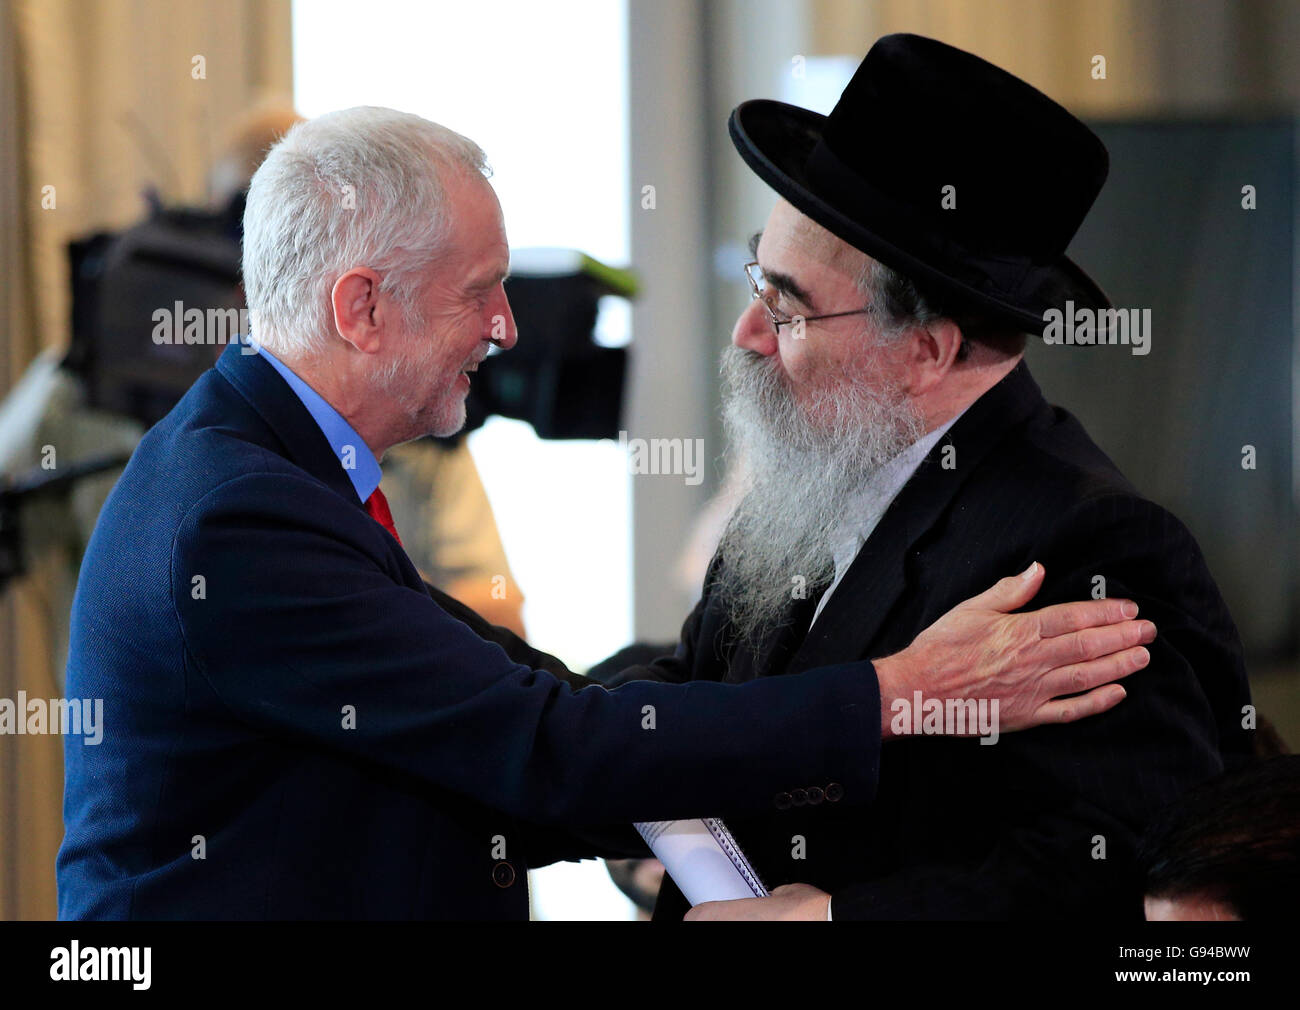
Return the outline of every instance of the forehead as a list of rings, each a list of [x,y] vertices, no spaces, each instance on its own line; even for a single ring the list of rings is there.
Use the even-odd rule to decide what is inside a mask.
[[[461,173],[447,184],[447,202],[452,218],[453,239],[452,244],[461,254],[477,257],[501,252],[506,246],[505,226],[500,204],[490,183],[483,177]]]
[[[764,228],[758,247],[759,260],[765,266],[801,266],[805,269],[823,267],[835,273],[855,273],[867,262],[866,256],[796,209],[786,201],[780,200],[775,205]]]

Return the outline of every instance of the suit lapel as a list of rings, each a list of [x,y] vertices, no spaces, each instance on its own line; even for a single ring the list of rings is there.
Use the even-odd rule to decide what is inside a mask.
[[[244,354],[244,344],[231,344],[219,358],[215,367],[244,397],[263,419],[284,447],[286,457],[328,485],[349,502],[364,510],[351,481],[319,426],[298,397],[270,363],[259,354]]]
[[[987,453],[1013,428],[1046,404],[1023,359],[1011,372],[973,404],[931,450],[878,523],[791,662],[791,673],[861,657],[881,634],[883,624],[908,587],[906,560],[910,549],[941,517],[968,476],[972,473]],[[953,459],[953,469],[943,469],[945,457]]]
[[[745,643],[736,644],[724,679],[728,682],[740,683],[762,676],[778,675],[787,671],[791,659],[800,647],[813,616],[820,594],[815,593],[802,600],[796,600],[783,621],[766,631],[756,651]]]
[[[340,460],[317,423],[299,398],[270,363],[259,354],[242,354],[242,344],[232,344],[220,356],[215,367],[239,392],[262,418],[283,449],[282,455],[333,489],[345,501],[362,512],[366,510]],[[386,538],[407,585],[428,592],[428,587],[406,551],[390,538]]]

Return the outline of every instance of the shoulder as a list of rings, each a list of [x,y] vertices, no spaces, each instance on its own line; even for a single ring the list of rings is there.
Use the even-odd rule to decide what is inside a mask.
[[[1006,432],[965,476],[950,509],[945,529],[967,543],[976,542],[997,555],[999,549],[1017,555],[1006,560],[1013,570],[1022,561],[1040,560],[1049,567],[1075,564],[1145,566],[1152,576],[1185,577],[1212,585],[1198,544],[1184,523],[1168,509],[1144,496],[1067,410],[1045,404],[1028,418]]]
[[[961,527],[963,518],[983,529],[1004,532],[1009,539],[1037,541],[1065,528],[1086,535],[1123,529],[1168,543],[1177,541],[1197,550],[1192,535],[1175,515],[1143,494],[1068,411],[1044,402],[1021,422],[1009,428],[963,474],[960,444],[950,466],[955,464],[954,476],[962,483],[953,500],[956,522]],[[942,466],[941,457],[932,454],[926,465]]]
[[[1017,496],[1046,508],[1063,509],[1089,500],[1119,496],[1141,498],[1139,492],[1104,451],[1093,441],[1079,421],[1066,410],[1045,404],[1030,417],[1008,431],[981,460],[970,477],[974,489],[998,489],[1003,497]]]
[[[277,517],[295,516],[300,522],[337,515],[350,505],[324,482],[287,457],[274,431],[217,371],[209,370],[166,417],[145,434],[102,510],[89,552],[98,570],[113,574],[125,564],[152,568],[195,542],[204,517],[220,515],[237,523],[275,522]],[[229,548],[242,553],[245,545],[235,540]]]

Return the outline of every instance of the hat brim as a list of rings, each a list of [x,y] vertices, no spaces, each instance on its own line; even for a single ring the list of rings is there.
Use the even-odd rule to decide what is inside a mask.
[[[1097,283],[1066,255],[1037,269],[1043,273],[1040,284],[1054,293],[1039,306],[1019,305],[959,280],[842,212],[815,192],[804,170],[810,155],[820,140],[827,116],[778,101],[762,99],[747,101],[733,111],[728,124],[731,138],[742,158],[756,174],[792,206],[852,246],[899,272],[932,283],[1028,333],[1041,334],[1044,326],[1043,312],[1049,307],[1063,308],[1066,301],[1099,310],[1112,307],[1109,299]]]

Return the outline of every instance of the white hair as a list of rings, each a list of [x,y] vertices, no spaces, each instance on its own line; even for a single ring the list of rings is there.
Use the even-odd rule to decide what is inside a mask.
[[[273,148],[252,177],[244,216],[243,277],[255,340],[277,354],[310,357],[334,331],[331,292],[335,280],[349,269],[366,266],[382,275],[380,290],[393,294],[410,329],[421,325],[418,307],[422,273],[441,251],[449,225],[443,172],[461,170],[488,176],[485,154],[473,141],[418,116],[380,107],[356,107],[295,124]]]

